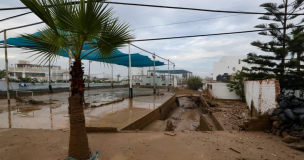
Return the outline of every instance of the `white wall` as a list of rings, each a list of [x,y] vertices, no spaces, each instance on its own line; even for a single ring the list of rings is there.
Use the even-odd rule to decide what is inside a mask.
[[[228,83],[211,83],[206,85],[210,85],[213,87],[207,87],[209,94],[211,94],[212,97],[216,99],[220,99],[235,100],[239,100],[240,98],[236,93],[235,91],[231,92],[229,90],[227,86]]]
[[[239,71],[243,68],[241,67],[246,67],[250,68],[250,65],[242,61],[242,60],[247,58],[247,56],[223,56],[219,62],[214,62],[213,67],[213,80],[216,80],[216,77],[220,74],[228,73],[230,75],[237,72],[239,69]],[[233,70],[235,67],[235,71]],[[239,62],[240,59],[240,64]]]
[[[29,82],[27,87],[21,87],[20,88],[19,83],[14,82],[10,82],[9,84],[10,86],[10,90],[37,90],[48,89],[48,83],[40,84],[42,83],[36,83],[35,85],[30,83]],[[69,83],[52,83],[52,88],[69,88]],[[111,83],[90,83],[90,87],[96,87],[107,86],[111,86]],[[7,90],[6,81],[0,80],[0,91],[5,91]],[[114,86],[119,85],[125,85],[122,83],[115,83],[113,84]],[[87,87],[87,83],[85,83],[86,88]]]
[[[245,90],[246,102],[249,109],[251,109],[251,107],[254,107],[259,115],[267,114],[268,111],[274,108],[277,108],[278,104],[277,105],[276,98],[277,96],[280,92],[279,83],[277,80],[273,79],[266,79],[268,80],[252,81],[246,81],[244,82]]]

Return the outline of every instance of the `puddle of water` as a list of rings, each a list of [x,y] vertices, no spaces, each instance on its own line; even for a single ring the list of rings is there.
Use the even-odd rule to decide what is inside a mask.
[[[34,105],[18,106],[8,105],[7,109],[2,111],[0,114],[0,128],[19,128],[42,129],[69,129],[69,123],[68,104],[52,104],[50,105]],[[141,117],[157,107],[162,104],[157,102],[151,103],[143,102],[138,98],[139,101],[126,99],[124,101],[113,104],[107,105],[102,107],[92,108],[85,109],[86,122],[86,126],[97,127],[104,127],[113,126],[119,129],[125,126]],[[154,99],[151,96],[150,99]]]

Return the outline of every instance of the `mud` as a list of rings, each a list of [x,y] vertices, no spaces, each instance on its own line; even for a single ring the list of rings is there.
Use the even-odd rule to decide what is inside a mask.
[[[68,96],[68,92],[64,93],[59,93],[55,95],[50,95],[34,96],[34,100],[41,101],[48,103],[52,102],[54,104],[39,105],[25,104],[21,104],[12,99],[11,105],[7,105],[7,100],[1,100],[0,107],[0,128],[17,128],[40,129],[55,129],[69,130],[69,125],[68,102],[67,104]],[[120,129],[141,117],[157,107],[167,100],[173,94],[166,93],[166,96],[151,96],[137,97],[132,100],[126,99],[122,101],[100,107],[92,108],[87,108],[84,110],[86,119],[86,127],[115,127]],[[97,102],[106,103],[120,99],[128,95],[128,89],[102,89],[98,90],[85,91],[85,98],[86,102],[91,102],[95,101]],[[150,89],[134,89],[134,93],[137,95],[147,94],[153,91]],[[93,103],[97,105],[101,103]]]
[[[99,159],[102,160],[187,160],[235,160],[239,159],[246,160],[302,160],[304,156],[304,152],[298,151],[288,147],[282,142],[280,137],[259,132],[240,132],[236,131],[210,132],[192,132],[190,131],[186,133],[182,132],[175,132],[176,136],[165,135],[164,132],[126,133],[106,133],[88,134],[90,149],[94,152],[98,150],[100,154]],[[62,160],[66,158],[68,153],[68,147],[69,133],[60,131],[48,130],[11,129],[0,129],[0,159],[7,160],[19,160],[23,159],[28,160]],[[229,148],[232,148],[241,153],[237,153]]]
[[[174,110],[169,113],[168,117],[165,121],[159,120],[157,120],[153,122],[145,128],[143,129],[146,131],[197,131],[200,123],[200,118],[201,110],[198,103],[199,99],[196,97],[189,97],[191,98],[185,97],[181,97],[183,98],[178,98],[178,102],[179,106],[177,106]]]

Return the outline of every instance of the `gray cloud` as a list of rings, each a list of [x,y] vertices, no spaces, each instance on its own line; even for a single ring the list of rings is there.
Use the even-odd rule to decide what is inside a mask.
[[[259,53],[261,52],[249,44],[256,39],[266,40],[266,37],[260,36],[256,33],[250,33],[248,34],[228,35],[220,36],[182,39],[160,41],[138,42],[134,44],[153,52],[176,63],[176,68],[189,70],[202,77],[209,76],[212,72],[212,63],[218,61],[223,56],[245,55],[250,52],[255,52]],[[237,31],[252,30],[254,26],[263,22],[257,19],[259,15],[239,15],[230,17],[202,21],[190,23],[150,28],[140,29],[135,30],[134,33],[137,39],[141,39],[176,36],[205,34]],[[117,16],[121,19],[131,24],[132,28],[152,26],[187,21],[197,20],[222,16],[233,15],[229,14],[204,12],[177,10],[142,7],[115,5],[109,5],[113,6]],[[226,10],[253,11],[257,11],[264,12],[263,8],[258,7],[260,4],[265,3],[265,0],[246,1],[236,0],[215,0],[209,1],[187,0],[140,0],[120,0],[120,2],[140,3],[186,7]],[[25,16],[8,21],[0,22],[0,30],[7,28],[41,21],[33,13]],[[103,74],[110,74],[112,69],[108,66],[95,62],[92,65],[91,73],[97,76]],[[9,49],[10,63],[15,63],[20,59],[26,59],[30,54],[25,54],[23,50],[19,49]],[[37,29],[41,29],[44,25],[29,27],[8,32],[8,37],[14,37],[21,33],[32,33],[37,31]],[[1,0],[1,7],[18,7],[23,5],[20,1],[14,0]],[[30,11],[28,10],[16,10],[14,11],[1,11],[0,19]],[[127,77],[127,68],[120,66],[114,66],[114,74],[120,74]],[[65,58],[61,58],[55,63],[65,68],[68,60]],[[131,46],[131,52],[136,53],[147,54]],[[4,59],[0,56],[0,67],[4,69]],[[119,49],[127,54],[128,47]],[[84,61],[86,73],[87,72],[88,62]],[[267,0],[267,2],[282,2],[277,0]],[[160,69],[167,69],[167,66],[157,67]],[[4,55],[4,52],[1,48],[0,55]],[[4,34],[0,34],[1,40]]]

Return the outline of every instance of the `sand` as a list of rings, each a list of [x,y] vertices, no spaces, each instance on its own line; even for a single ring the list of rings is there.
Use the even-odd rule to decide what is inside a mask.
[[[164,132],[157,132],[117,133],[105,134],[101,133],[97,134],[88,134],[90,148],[94,151],[99,150],[100,154],[99,159],[106,160],[171,160],[222,160],[231,159],[235,160],[239,159],[254,160],[288,160],[292,159],[299,160],[303,159],[304,152],[298,151],[285,146],[280,137],[260,132],[240,132],[236,131],[200,132],[191,131],[187,132],[175,132],[176,136],[169,136],[164,134]],[[68,131],[17,129],[0,129],[0,160],[22,159],[29,160],[62,160],[66,158],[68,150],[68,140],[69,135]]]

